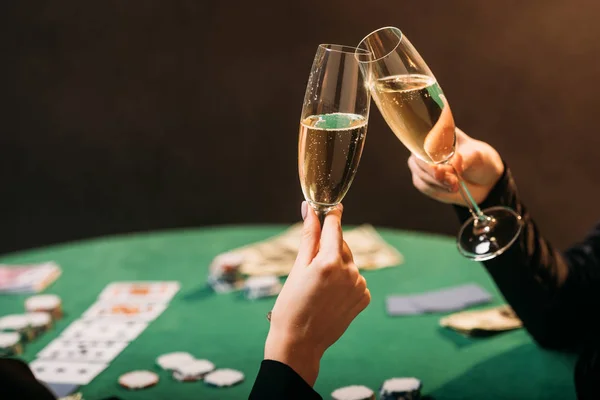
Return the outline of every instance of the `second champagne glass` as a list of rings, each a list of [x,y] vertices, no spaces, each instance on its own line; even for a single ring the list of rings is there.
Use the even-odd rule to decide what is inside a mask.
[[[456,141],[454,120],[448,102],[432,72],[417,51],[399,29],[394,27],[384,27],[369,34],[359,44],[360,51],[370,51],[372,59],[367,62],[370,67],[367,73],[368,84],[378,108],[389,126],[402,143],[418,158],[431,164],[449,164],[455,152]],[[469,207],[472,216],[462,227],[458,236],[458,248],[465,257],[480,261],[491,259],[502,253],[514,243],[522,228],[522,218],[511,209],[499,206],[489,208],[482,211],[473,199],[464,182],[455,169],[459,182],[459,190],[465,202]]]
[[[361,73],[361,68],[368,68],[368,64],[360,64],[370,60],[370,52],[351,47],[331,44],[320,44],[317,50],[308,80],[300,121],[298,166],[302,190],[306,200],[316,211],[322,223],[326,214],[342,200],[350,187],[358,168],[366,137],[370,103],[370,92],[363,78],[368,74]]]

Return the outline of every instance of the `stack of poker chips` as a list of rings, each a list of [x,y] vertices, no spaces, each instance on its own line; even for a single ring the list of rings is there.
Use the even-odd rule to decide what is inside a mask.
[[[53,320],[57,320],[63,317],[62,304],[61,299],[57,295],[48,294],[44,295],[38,295],[30,297],[25,301],[25,309],[29,312],[46,312],[51,315]]]
[[[241,272],[241,268],[243,261],[243,257],[234,253],[226,253],[218,256],[214,259],[209,268],[209,274],[208,281],[212,288],[217,292],[227,292],[238,289],[243,285],[243,277]]]
[[[52,327],[54,320],[62,317],[62,309],[60,297],[53,295],[37,295],[27,299],[25,303],[25,309],[27,312],[23,314],[13,314],[4,316],[0,318],[0,355],[5,356],[20,355],[23,351],[24,345],[46,332]]]
[[[374,391],[369,388],[365,386],[359,385],[354,385],[350,386],[344,387],[338,389],[334,391],[331,395],[334,400],[375,400],[375,395]]]
[[[421,381],[413,377],[409,377],[407,378],[392,378],[385,381],[380,390],[380,400],[421,400],[421,392],[422,386]]]
[[[160,368],[166,371],[171,372],[174,379],[180,382],[191,382],[203,380],[206,385],[220,387],[227,387],[236,385],[244,380],[244,374],[236,370],[226,368],[220,369],[215,369],[215,365],[211,361],[203,359],[197,359],[190,354],[185,352],[175,352],[162,355],[157,358],[156,362]]]

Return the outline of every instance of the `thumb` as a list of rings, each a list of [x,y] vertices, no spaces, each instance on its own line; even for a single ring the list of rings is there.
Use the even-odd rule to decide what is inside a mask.
[[[311,263],[313,259],[316,255],[319,249],[320,238],[321,234],[321,228],[319,220],[315,212],[312,207],[311,208],[305,200],[302,204],[302,214],[304,218],[304,222],[302,230],[302,235],[298,253],[294,267],[300,266],[304,267]]]

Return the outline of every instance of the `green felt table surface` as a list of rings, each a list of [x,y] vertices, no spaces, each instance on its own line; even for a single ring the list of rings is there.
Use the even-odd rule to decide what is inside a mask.
[[[63,267],[63,275],[44,292],[61,295],[66,316],[51,331],[27,345],[23,359],[32,362],[36,354],[91,305],[105,286],[113,281],[132,280],[179,280],[182,288],[161,316],[157,319],[111,363],[109,367],[81,390],[87,400],[117,396],[124,399],[242,399],[248,396],[261,361],[268,324],[265,315],[274,303],[274,298],[249,301],[235,294],[215,294],[206,288],[208,265],[217,254],[270,236],[285,230],[284,226],[233,226],[125,235],[72,243],[2,256],[0,262],[19,263],[55,260]],[[477,283],[494,295],[493,305],[503,304],[503,299],[481,265],[461,257],[456,250],[454,238],[385,229],[377,229],[384,238],[403,253],[406,261],[401,266],[364,273],[372,294],[372,303],[353,323],[341,339],[324,356],[316,388],[326,399],[337,387],[361,383],[376,390],[386,378],[402,376],[416,376],[423,382],[423,393],[438,399],[575,399],[572,380],[574,360],[572,355],[543,350],[537,347],[523,329],[486,338],[468,338],[437,326],[442,314],[390,318],[385,311],[385,297],[392,294],[408,294],[472,282]],[[155,365],[156,356],[173,351],[188,351],[197,357],[211,360],[218,366],[242,370],[246,376],[245,382],[235,387],[223,389],[208,387],[201,382],[179,383]],[[134,369],[150,369],[159,373],[160,381],[154,388],[138,391],[128,391],[117,385],[119,375]],[[0,315],[23,312],[24,295],[2,295],[0,299]]]

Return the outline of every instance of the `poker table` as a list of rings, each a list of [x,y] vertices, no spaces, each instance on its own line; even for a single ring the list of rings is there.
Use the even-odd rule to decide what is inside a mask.
[[[238,293],[216,294],[206,287],[208,265],[216,255],[236,247],[267,238],[284,230],[284,226],[262,225],[258,226],[231,226],[122,235],[70,243],[1,256],[0,263],[23,263],[55,260],[63,269],[63,275],[44,292],[61,295],[65,316],[51,331],[27,345],[23,358],[31,362],[38,352],[90,306],[104,287],[113,281],[136,280],[176,280],[181,282],[181,289],[164,312],[99,375],[81,390],[86,400],[116,396],[127,399],[247,399],[262,358],[264,341],[270,326],[265,316],[274,303],[274,298],[249,301]],[[523,329],[484,338],[469,338],[437,325],[442,314],[390,317],[385,312],[385,297],[391,294],[409,294],[467,283],[477,283],[494,295],[493,305],[503,304],[502,298],[480,264],[462,258],[456,250],[454,238],[406,231],[378,229],[379,233],[405,256],[402,266],[364,272],[372,295],[372,303],[353,323],[344,335],[324,356],[316,388],[326,399],[335,388],[361,383],[376,391],[384,380],[392,377],[415,376],[423,382],[423,393],[437,399],[575,399],[572,378],[575,358],[569,354],[544,350],[536,346]],[[156,356],[172,351],[188,351],[198,358],[210,359],[216,366],[237,369],[245,373],[247,379],[240,385],[225,389],[209,387],[201,382],[178,382],[155,365]],[[152,388],[139,391],[128,391],[117,384],[119,375],[134,369],[151,369],[159,374],[160,382]],[[1,314],[22,313],[25,295],[2,295],[0,299]]]

